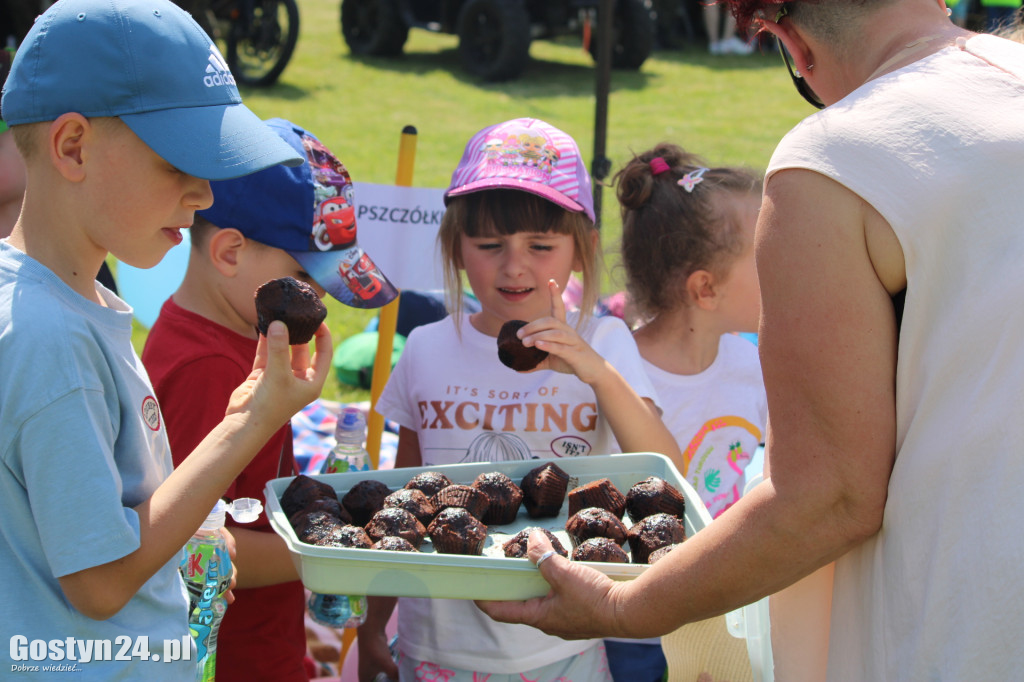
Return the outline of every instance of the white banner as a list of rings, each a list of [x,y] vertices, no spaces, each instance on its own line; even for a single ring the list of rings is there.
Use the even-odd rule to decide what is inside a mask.
[[[400,289],[439,290],[444,288],[443,273],[436,238],[444,210],[443,189],[394,186],[355,182],[354,204],[356,209],[357,242],[389,279]]]

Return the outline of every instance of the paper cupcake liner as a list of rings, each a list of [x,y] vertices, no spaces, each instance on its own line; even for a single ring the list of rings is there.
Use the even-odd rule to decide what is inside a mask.
[[[569,512],[570,516],[585,508],[592,507],[597,507],[608,510],[621,520],[626,510],[626,499],[608,478],[602,478],[576,488],[568,493]]]
[[[438,513],[449,507],[460,507],[465,509],[477,519],[482,521],[488,510],[490,502],[486,494],[470,486],[457,484],[448,486],[437,493],[431,500]]]

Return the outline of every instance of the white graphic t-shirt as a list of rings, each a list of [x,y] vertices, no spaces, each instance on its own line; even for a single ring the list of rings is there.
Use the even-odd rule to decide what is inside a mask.
[[[662,401],[663,419],[680,446],[687,469],[682,474],[700,495],[713,518],[740,499],[746,482],[744,471],[764,437],[767,419],[767,403],[757,349],[750,341],[732,334],[721,336],[717,358],[709,368],[697,375],[680,375],[667,372],[644,360],[644,365]]]
[[[598,412],[594,392],[574,375],[547,371],[517,373],[498,361],[496,338],[479,333],[464,315],[459,339],[451,317],[412,330],[399,361],[376,406],[377,412],[418,434],[423,466],[473,462],[599,455],[620,452],[607,421]],[[462,669],[498,673],[522,672],[572,656],[593,646],[597,640],[568,641],[546,635],[530,626],[500,624],[488,618],[470,601],[402,598],[399,607],[399,639],[403,651],[415,658]],[[582,337],[630,383],[638,394],[660,405],[628,328],[619,318],[596,318],[580,331]],[[568,323],[575,326],[577,317],[570,312]]]

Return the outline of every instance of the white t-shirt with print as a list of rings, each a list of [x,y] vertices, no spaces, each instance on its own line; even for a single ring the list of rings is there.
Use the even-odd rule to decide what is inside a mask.
[[[423,467],[466,462],[501,461],[610,454],[620,451],[606,420],[599,414],[593,390],[574,375],[548,371],[517,373],[498,361],[496,338],[479,333],[464,315],[459,339],[452,317],[414,329],[375,409],[381,414],[418,434]],[[598,640],[568,641],[546,635],[529,626],[502,624],[489,619],[469,600],[400,599],[398,631],[402,651],[414,657],[461,669],[506,674],[530,670],[573,656],[595,645]],[[639,395],[659,403],[627,326],[618,318],[593,318],[581,332],[582,338],[623,375]],[[570,312],[568,323],[575,326],[577,317]]]
[[[698,493],[712,516],[716,517],[740,498],[746,482],[744,471],[764,438],[767,420],[767,402],[757,348],[753,343],[737,335],[725,334],[720,338],[718,355],[710,367],[697,375],[678,375],[661,369],[645,360],[644,365],[662,402],[663,420],[677,441],[687,467],[682,474]]]

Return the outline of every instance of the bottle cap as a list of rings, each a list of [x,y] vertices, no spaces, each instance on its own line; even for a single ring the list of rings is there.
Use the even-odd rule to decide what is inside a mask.
[[[225,515],[229,512],[236,523],[250,523],[256,521],[263,510],[263,504],[256,498],[239,498],[230,503],[219,499],[202,525],[203,530],[214,530],[224,527]]]
[[[226,503],[226,509],[231,515],[234,521],[238,523],[250,523],[256,521],[263,510],[263,505],[258,499],[245,497],[236,499],[230,503]]]
[[[341,432],[358,432],[364,434],[366,427],[366,419],[362,411],[357,407],[345,407],[339,415],[336,427],[336,433]]]

